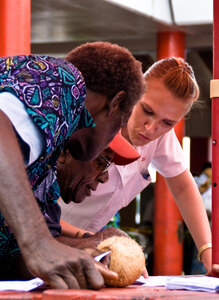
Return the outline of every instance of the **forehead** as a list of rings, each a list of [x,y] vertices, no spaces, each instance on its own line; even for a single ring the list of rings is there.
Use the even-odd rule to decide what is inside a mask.
[[[110,162],[111,161],[112,161],[114,154],[114,152],[109,148],[104,149],[101,153],[102,156],[104,156],[105,159]],[[106,166],[106,161],[102,158],[101,157],[101,156],[99,156],[93,161],[96,162],[99,167],[102,166],[106,167],[104,166]]]
[[[105,149],[100,153],[108,160],[111,161],[114,155],[114,151],[112,151],[109,147]]]
[[[93,166],[95,166],[96,170],[97,171],[102,173],[102,172],[105,168],[109,166],[108,162],[109,163],[112,162],[114,154],[114,153],[110,148],[106,148],[108,149],[103,150],[100,154],[93,162]]]
[[[192,99],[183,99],[176,96],[168,89],[160,79],[148,80],[146,93],[143,96],[140,101],[142,103],[149,106],[154,112],[166,119],[171,119],[176,121],[181,118],[187,113],[193,102]]]

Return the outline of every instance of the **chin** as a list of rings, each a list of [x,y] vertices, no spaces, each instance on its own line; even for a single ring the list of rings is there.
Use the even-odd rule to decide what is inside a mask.
[[[143,145],[142,141],[138,140],[140,139],[134,138],[130,140],[130,143],[135,146],[142,146]]]
[[[65,197],[61,196],[63,201],[66,203],[64,204],[68,204],[73,201],[71,200],[73,199],[69,199]]]
[[[96,145],[89,144],[85,147],[81,147],[83,146],[79,143],[71,143],[69,147],[69,150],[73,158],[77,160],[84,161],[89,161],[95,159],[98,155],[99,154],[98,151],[100,152],[99,149],[97,149]]]
[[[135,139],[134,137],[131,141],[134,146],[143,146],[151,142],[151,140],[137,137]]]
[[[68,205],[71,201],[67,200],[66,202],[66,200],[62,198],[62,199],[64,202],[64,203]]]
[[[90,131],[88,136],[83,137],[81,140],[74,139],[70,140],[68,144],[68,148],[73,158],[77,160],[84,161],[90,161],[95,159],[99,154],[106,146],[108,142],[104,140],[99,138],[95,138],[95,131]],[[77,132],[84,130],[82,129]],[[89,129],[92,130],[92,128]]]
[[[71,192],[69,193],[67,192],[64,194],[61,193],[61,196],[62,200],[66,203],[64,204],[68,204],[72,202],[75,202],[75,197]]]
[[[81,198],[72,200],[72,202],[76,203],[77,204],[78,204],[84,201],[85,197]]]
[[[81,194],[75,196],[72,200],[72,202],[77,203],[79,203],[83,202],[86,196],[84,193],[83,194],[79,195]]]
[[[143,146],[148,144],[152,141],[150,140],[148,140],[144,142],[140,142],[135,146]]]

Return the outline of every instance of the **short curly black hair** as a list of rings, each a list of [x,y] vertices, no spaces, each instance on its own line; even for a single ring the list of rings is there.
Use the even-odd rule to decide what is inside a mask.
[[[65,59],[79,69],[85,79],[86,87],[91,90],[106,96],[109,101],[120,91],[125,91],[126,96],[120,105],[120,110],[126,112],[140,99],[144,92],[145,88],[145,82],[143,77],[142,66],[141,62],[135,59],[129,50],[116,44],[108,42],[96,41],[98,42],[87,42],[77,47],[68,53]]]

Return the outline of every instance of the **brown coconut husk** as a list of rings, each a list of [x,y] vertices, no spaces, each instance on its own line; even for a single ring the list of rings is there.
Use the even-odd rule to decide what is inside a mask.
[[[138,279],[142,273],[145,267],[145,259],[144,254],[140,245],[134,240],[130,238],[126,237],[119,236],[115,236],[105,240],[98,245],[98,249],[102,251],[111,251],[110,256],[110,264],[109,269],[117,273],[119,278],[115,280],[105,280],[106,285],[110,286],[119,287],[124,287],[130,285]]]

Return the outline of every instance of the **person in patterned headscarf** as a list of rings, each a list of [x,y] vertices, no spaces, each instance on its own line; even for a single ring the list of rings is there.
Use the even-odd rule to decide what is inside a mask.
[[[117,275],[93,261],[84,251],[66,246],[58,242],[50,233],[43,217],[45,205],[54,204],[60,195],[60,191],[56,178],[56,163],[61,151],[67,144],[72,156],[82,160],[90,160],[95,158],[108,144],[119,130],[122,124],[126,123],[133,107],[144,91],[144,82],[140,63],[136,60],[127,49],[105,42],[86,43],[79,48],[81,56],[90,73],[85,75],[85,79],[75,65],[79,59],[73,51],[71,56],[75,58],[75,64],[49,56],[25,55],[0,58],[0,177],[0,279],[11,279],[26,279],[25,271],[41,278],[53,288],[101,288],[104,283],[103,277],[113,277]]]

